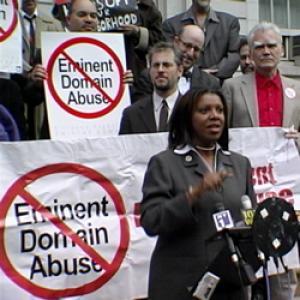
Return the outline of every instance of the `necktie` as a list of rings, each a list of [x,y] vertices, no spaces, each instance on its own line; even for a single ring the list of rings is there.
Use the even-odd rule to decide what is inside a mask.
[[[192,72],[188,71],[184,73],[183,74],[182,76],[188,80],[192,78]]]
[[[159,132],[167,131],[168,129],[167,122],[168,124],[168,105],[165,99],[163,99],[159,117]]]
[[[35,57],[35,35],[34,20],[36,16],[34,15],[31,17],[30,17],[26,15],[24,17],[29,23],[29,33],[30,51],[30,58],[29,63],[32,65],[34,63]]]

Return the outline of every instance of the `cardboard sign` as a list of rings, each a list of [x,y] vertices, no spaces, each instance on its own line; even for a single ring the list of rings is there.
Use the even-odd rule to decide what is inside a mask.
[[[22,41],[21,28],[19,20],[18,11],[18,4],[17,0],[4,0],[0,2],[0,72],[15,73],[22,73]]]
[[[85,137],[93,137],[117,135],[123,109],[130,104],[127,88],[122,80],[125,68],[125,53],[122,35],[118,34],[95,33],[91,34],[69,33],[42,33],[42,44],[43,64],[47,67],[48,79],[45,86],[51,138],[58,139]]]
[[[136,0],[96,0],[99,22],[99,31],[112,31],[121,30],[121,25],[130,25],[130,24],[134,25],[138,24],[138,16],[137,9],[138,9]]]

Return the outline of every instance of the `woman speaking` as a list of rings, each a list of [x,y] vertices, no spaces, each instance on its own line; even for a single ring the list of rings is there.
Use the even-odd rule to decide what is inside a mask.
[[[253,202],[255,197],[251,180],[251,168],[248,158],[228,150],[228,133],[226,104],[223,95],[218,91],[202,90],[190,90],[177,103],[170,120],[169,145],[167,150],[160,153],[151,158],[145,175],[143,187],[143,198],[141,208],[141,223],[147,234],[158,238],[151,260],[149,279],[149,299],[154,300],[184,300],[193,299],[190,290],[199,280],[213,261],[226,245],[225,240],[217,235],[216,230],[212,216],[220,206],[230,211],[232,218],[235,222],[241,221],[241,199],[242,195],[248,195]],[[237,285],[224,284],[221,279],[211,299],[234,300],[247,299],[244,289]]]

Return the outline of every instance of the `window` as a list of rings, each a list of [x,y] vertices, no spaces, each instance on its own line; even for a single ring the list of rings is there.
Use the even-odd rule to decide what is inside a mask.
[[[276,24],[281,28],[296,29],[300,29],[300,20],[299,16],[300,6],[300,0],[259,0],[259,15],[260,21],[268,21],[272,22]]]
[[[298,0],[290,0],[290,8],[291,6],[290,13],[291,19],[290,24],[291,22],[291,28],[296,29],[300,29],[300,20],[299,16],[300,6],[300,1]]]

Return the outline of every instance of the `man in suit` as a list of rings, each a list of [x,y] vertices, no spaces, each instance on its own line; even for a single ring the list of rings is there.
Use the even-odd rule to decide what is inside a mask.
[[[200,66],[208,72],[215,75],[222,80],[232,77],[238,66],[239,62],[239,55],[238,51],[239,47],[239,34],[240,26],[237,18],[227,13],[215,11],[210,7],[210,0],[193,0],[190,8],[186,11],[180,14],[174,16],[164,21],[163,26],[163,32],[168,41],[172,40],[178,33],[184,24],[196,24],[200,26],[205,33],[205,43],[203,49],[203,54],[200,56],[198,61]]]
[[[20,87],[23,95],[27,94],[25,90],[28,82],[28,77],[30,78],[33,69],[39,52],[41,47],[41,32],[46,31],[62,31],[63,29],[59,22],[41,13],[37,8],[37,0],[21,0],[20,20],[22,31],[23,64],[23,75],[16,74],[13,77]],[[35,139],[38,135],[45,113],[43,105],[37,105],[32,101],[32,97],[28,98],[24,96],[25,106],[28,128],[28,139]],[[35,99],[35,94],[32,95]]]
[[[201,53],[204,43],[204,34],[202,30],[198,25],[192,24],[183,25],[178,34],[174,37],[173,42],[174,47],[180,50],[182,57],[183,73],[179,80],[178,84],[180,93],[183,94],[191,88],[201,88],[216,89],[220,88],[219,80],[214,76],[205,72],[196,64],[198,59],[202,55]],[[136,87],[134,94],[134,102],[146,95],[152,94],[153,90],[153,85],[150,80],[149,69],[145,69],[141,74],[137,80]]]
[[[170,115],[179,96],[178,85],[178,81],[183,71],[180,54],[170,43],[160,42],[153,46],[149,52],[150,72],[151,80],[154,86],[154,90],[152,95],[147,96],[128,107],[124,110],[120,125],[120,134],[143,133],[151,133],[161,131],[167,131],[168,127],[167,123]]]
[[[95,2],[92,0],[72,0],[68,6],[69,10],[66,18],[66,22],[68,31],[73,32],[96,32],[98,24],[97,11]],[[48,76],[47,71],[39,60],[34,66],[29,74],[30,82],[26,85],[25,92],[28,97],[32,99],[35,105],[44,104],[45,101],[43,85],[43,81],[47,79]],[[42,123],[39,138],[49,138],[50,136],[48,126],[48,120],[46,113]],[[123,76],[123,83],[131,83],[133,80],[133,76],[131,70],[126,70]]]
[[[24,67],[24,71],[30,71],[36,55],[36,50],[41,48],[41,32],[46,31],[62,31],[63,29],[59,22],[54,19],[47,16],[43,14],[37,10],[37,0],[23,0],[22,2],[20,14],[21,18],[20,17],[21,22],[23,38],[23,51]]]
[[[290,130],[286,135],[287,138],[293,138],[299,141],[300,117],[300,82],[281,76],[278,67],[282,53],[282,38],[279,28],[275,25],[271,23],[262,23],[255,26],[250,32],[248,37],[248,41],[250,49],[250,56],[253,61],[255,67],[255,71],[236,78],[230,79],[224,82],[223,91],[228,105],[229,123],[229,127],[250,127],[277,126],[290,128]],[[288,275],[284,273],[279,275],[270,276],[271,299],[276,300],[293,299],[294,292],[289,283],[296,283],[295,275],[291,270]]]

